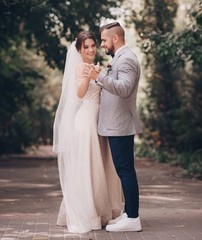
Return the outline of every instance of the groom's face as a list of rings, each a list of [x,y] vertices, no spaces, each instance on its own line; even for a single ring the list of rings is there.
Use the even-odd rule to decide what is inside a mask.
[[[108,29],[104,29],[101,33],[101,47],[105,49],[105,53],[108,55],[114,55],[115,49],[113,41],[113,36],[111,35],[109,30]]]

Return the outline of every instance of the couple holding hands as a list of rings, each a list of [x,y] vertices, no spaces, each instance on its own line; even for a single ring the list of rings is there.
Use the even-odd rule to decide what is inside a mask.
[[[113,59],[106,69],[102,70],[99,64],[93,64],[97,49],[95,36],[90,31],[83,31],[79,33],[76,40],[71,45],[67,54],[62,86],[62,91],[54,122],[53,151],[58,154],[58,161],[59,175],[63,198],[58,215],[57,224],[61,226],[67,226],[68,231],[74,233],[83,233],[106,227],[107,231],[117,232],[122,231],[142,231],[139,215],[139,196],[138,183],[134,165],[134,135],[142,132],[141,126],[136,107],[136,98],[140,74],[140,67],[137,57],[129,47],[125,45],[124,28],[117,22],[100,27],[101,39],[101,45],[107,55],[112,55]]]

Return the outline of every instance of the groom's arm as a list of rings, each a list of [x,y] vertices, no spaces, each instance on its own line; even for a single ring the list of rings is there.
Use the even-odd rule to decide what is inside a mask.
[[[135,59],[128,58],[126,59],[125,59],[119,64],[117,68],[117,72],[116,77],[113,77],[113,67],[112,65],[112,70],[107,75],[104,73],[100,73],[97,79],[97,84],[102,84],[102,88],[113,94],[123,97],[128,97],[131,93],[136,85],[138,84],[140,72],[139,63],[135,61]]]

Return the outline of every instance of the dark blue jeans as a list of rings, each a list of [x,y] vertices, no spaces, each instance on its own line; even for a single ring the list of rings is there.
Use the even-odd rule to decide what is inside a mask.
[[[121,181],[123,191],[125,200],[125,211],[130,218],[135,218],[139,216],[139,190],[138,185],[135,168],[134,165],[134,135],[132,135],[128,136],[108,137],[110,147],[115,168],[119,177]]]

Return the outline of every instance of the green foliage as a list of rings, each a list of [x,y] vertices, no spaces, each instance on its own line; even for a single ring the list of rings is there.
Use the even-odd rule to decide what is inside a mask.
[[[202,179],[202,150],[198,150],[190,154],[186,153],[184,153],[178,156],[176,160],[177,164],[178,163],[188,170],[189,173],[193,176],[197,178]]]
[[[173,32],[174,26],[174,18],[177,8],[175,1],[161,1],[161,5],[158,1],[150,1],[150,7],[146,9],[147,15],[136,21],[138,31],[141,37],[142,48],[145,53],[145,64],[148,82],[146,90],[147,98],[146,104],[142,112],[144,121],[146,126],[149,130],[147,136],[149,142],[153,138],[153,134],[158,132],[158,136],[155,138],[154,147],[159,145],[163,148],[170,150],[174,149],[182,151],[190,150],[194,151],[201,147],[201,114],[197,113],[201,111],[201,87],[202,87],[200,66],[202,62],[201,59],[202,54],[201,41],[201,26],[197,24],[202,17],[198,8],[193,15],[196,19],[190,28],[186,29],[181,32]],[[152,16],[154,26],[152,26],[154,31],[150,33],[151,27],[148,16]],[[163,20],[163,25],[159,23]],[[186,69],[189,65],[189,71]],[[141,26],[143,26],[143,33]]]
[[[1,146],[0,150],[0,154],[5,153],[13,153],[11,152],[19,153],[23,151],[31,143],[36,141],[36,137],[35,132],[38,130],[33,128],[32,122],[28,115],[28,109],[23,110],[21,109],[9,118],[9,122],[5,123],[2,127],[0,137],[0,146]]]
[[[191,162],[185,167],[195,175],[200,175],[201,167],[201,159],[198,155],[194,157],[195,152],[201,152],[202,144],[202,74],[200,69],[202,65],[202,10],[200,5],[194,4],[190,13],[190,24],[184,29],[178,31],[174,27],[174,19],[177,9],[177,1],[160,1],[156,0],[150,1],[145,1],[145,9],[138,15],[136,15],[134,20],[140,37],[139,42],[144,53],[145,53],[144,64],[147,82],[147,86],[145,90],[147,98],[145,103],[141,108],[142,119],[145,126],[145,133],[143,137],[146,142],[143,141],[144,149],[146,144],[146,151],[155,158],[161,161],[172,161],[172,153],[178,154],[175,156],[187,156]],[[183,165],[182,158],[184,157],[179,157],[179,161]]]
[[[45,81],[47,77],[42,78],[42,72],[38,73],[38,69],[32,64],[31,59],[26,57],[23,49],[30,49],[33,53],[37,52],[38,55],[42,56],[50,67],[63,70],[66,52],[67,50],[64,44],[75,39],[76,35],[80,30],[84,29],[93,31],[99,40],[99,24],[102,17],[109,18],[113,18],[111,11],[112,8],[120,7],[123,0],[106,0],[94,1],[90,0],[84,1],[76,0],[62,1],[50,0],[0,0],[0,40],[1,44],[0,49],[0,153],[15,152],[23,151],[24,147],[28,146],[33,143],[47,143],[52,137],[53,111],[55,111],[54,107],[44,103],[47,92]],[[44,79],[42,83],[40,79]]]
[[[172,123],[175,116],[174,110],[179,107],[179,101],[177,97],[177,93],[176,82],[178,78],[173,66],[167,62],[167,60],[169,53],[164,47],[159,45],[163,42],[161,38],[166,35],[166,33],[171,31],[174,27],[173,17],[175,16],[177,9],[177,5],[176,1],[161,1],[158,0],[154,1],[145,1],[145,6],[141,13],[135,20],[136,28],[141,38],[140,41],[141,47],[145,55],[144,65],[148,82],[146,90],[147,98],[145,113],[143,111],[143,118],[147,128],[149,128],[152,134],[158,131],[158,138],[156,139],[157,143],[162,145],[165,148],[172,148],[175,144],[176,140]],[[153,136],[148,136],[148,142],[152,137]],[[159,53],[160,48],[162,50],[160,54]]]
[[[26,66],[26,63],[20,56],[19,50],[15,44],[15,42],[10,41],[10,47],[1,51],[0,54],[0,116],[0,153],[11,152],[18,152],[24,148],[28,143],[33,140],[34,134],[29,134],[33,132],[32,128],[31,119],[29,119],[27,115],[29,108],[32,104],[33,99],[31,93],[34,88],[34,79],[41,78],[39,74],[34,71]]]
[[[78,32],[83,29],[89,29],[95,33],[99,40],[99,26],[101,17],[109,18],[113,17],[109,9],[119,6],[123,0],[118,1],[114,0],[109,1],[107,0],[96,1],[88,0],[82,2],[79,0],[70,0],[68,1],[64,0],[60,1],[50,0],[34,0],[30,1],[20,0],[11,1],[5,0],[0,5],[0,15],[1,29],[0,40],[2,40],[8,36],[12,37],[18,35],[22,36],[28,47],[37,49],[38,53],[44,56],[48,64],[52,67],[58,67],[62,70],[63,69],[66,52],[66,48],[61,40],[62,39],[68,42],[74,40]]]
[[[155,161],[163,163],[169,163],[177,165],[183,167],[191,177],[199,179],[202,179],[202,150],[200,150],[193,152],[186,152],[180,153],[168,151],[166,151],[160,148],[155,148],[151,147],[148,143],[143,141],[143,143],[141,144],[137,144],[136,147],[136,155],[139,157],[147,157]]]

